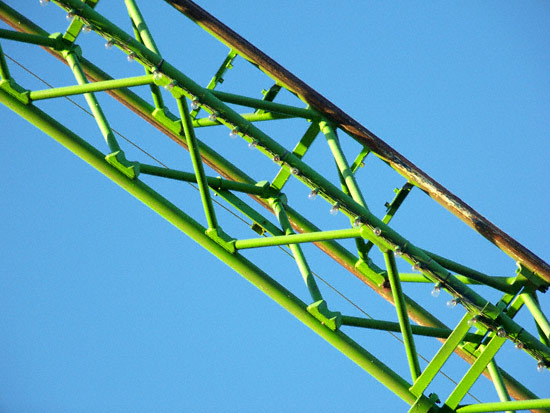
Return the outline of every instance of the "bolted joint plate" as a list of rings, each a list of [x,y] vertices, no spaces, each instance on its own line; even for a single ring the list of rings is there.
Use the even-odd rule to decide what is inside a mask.
[[[327,304],[325,300],[320,300],[311,304],[307,307],[307,311],[311,314],[324,325],[333,331],[337,331],[341,325],[342,321],[340,312],[333,312],[328,309]]]

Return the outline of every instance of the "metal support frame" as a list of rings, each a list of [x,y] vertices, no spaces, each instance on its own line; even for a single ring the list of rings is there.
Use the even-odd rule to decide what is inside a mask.
[[[492,277],[418,247],[387,225],[414,185],[432,194],[437,184],[420,182],[418,170],[403,173],[403,159],[384,148],[371,135],[366,146],[364,130],[351,131],[337,108],[330,115],[308,88],[297,94],[294,87],[299,83],[280,78],[262,100],[213,90],[238,54],[250,58],[255,50],[231,46],[229,54],[206,88],[200,86],[162,57],[134,0],[126,0],[137,40],[93,10],[94,0],[88,5],[77,0],[59,0],[57,4],[78,14],[63,37],[51,36],[1,2],[0,17],[25,33],[0,30],[0,37],[45,46],[48,52],[65,59],[73,71],[79,85],[40,91],[27,91],[12,80],[0,48],[0,101],[61,143],[153,209],[250,281],[389,388],[417,411],[436,409],[433,398],[425,397],[424,392],[451,354],[455,351],[473,365],[448,398],[443,409],[454,411],[480,411],[476,405],[459,407],[460,401],[485,369],[495,383],[501,402],[477,405],[496,409],[520,405],[507,400],[510,396],[533,400],[537,397],[495,364],[494,356],[505,340],[521,341],[526,352],[544,363],[550,363],[548,341],[550,326],[531,290],[545,291],[548,286],[545,264],[517,245],[502,246],[502,233],[488,225],[500,238],[492,240],[507,253],[527,264],[530,272],[520,271],[516,277]],[[195,174],[127,161],[93,93],[105,90],[190,151]],[[299,244],[312,242],[384,298],[395,303],[399,323],[346,316],[329,311]],[[272,183],[257,182],[196,138],[193,128],[219,125],[235,129],[244,140],[257,142],[258,150],[282,167]],[[36,107],[32,101],[84,93],[111,152],[105,156]],[[147,75],[123,79],[113,79],[78,54],[78,48],[72,44],[85,23],[105,38],[124,45],[123,50],[144,65]],[[352,222],[359,217],[363,225],[359,228],[323,231],[290,206],[282,202],[280,191],[292,175],[331,204],[337,203]],[[369,211],[354,174],[371,151],[408,179],[387,207],[386,215],[379,219]],[[314,302],[308,306],[241,255],[238,250],[274,245],[289,245]],[[413,382],[413,386],[340,331],[341,326],[401,331]],[[438,283],[467,309],[466,315],[453,331],[402,292],[401,281]],[[209,231],[139,180],[139,173],[177,180],[198,183]],[[210,188],[252,220],[252,228],[262,235],[266,230],[272,237],[236,240],[220,232],[210,194]],[[345,185],[342,190],[301,159],[321,129],[325,135]],[[291,117],[313,121],[292,153],[252,123],[283,119]],[[422,373],[419,366],[413,334],[446,339],[442,347]],[[335,240],[346,238],[369,241],[367,248],[377,246],[384,255],[386,271],[375,265],[360,248],[359,259]],[[540,341],[511,318],[524,301],[547,340]],[[339,143],[338,128],[365,146],[350,167]],[[492,304],[465,284],[490,286],[509,295],[501,306]],[[265,207],[275,212],[282,230],[245,202],[229,191],[247,193]],[[168,86],[178,105],[180,118],[164,111],[158,85]],[[282,87],[304,99],[308,107],[304,108],[272,102]],[[127,88],[150,84],[153,94],[153,106]],[[421,274],[398,274],[395,255],[418,268]],[[529,408],[550,408],[545,401],[527,400],[520,404]],[[203,162],[221,173],[227,179],[206,177]],[[468,333],[472,317],[480,317],[479,333]],[[215,115],[215,119],[194,119],[200,108]],[[251,107],[256,113],[239,114],[230,105]],[[199,108],[189,112],[186,99],[198,102]],[[477,348],[485,333],[491,338],[482,349]],[[445,190],[439,199],[453,199]],[[518,299],[506,306],[527,285]],[[201,24],[208,26],[212,21],[207,17]],[[273,63],[259,64],[262,71]],[[496,334],[502,327],[505,337]],[[408,318],[422,325],[411,325]],[[191,4],[183,0],[179,4]]]

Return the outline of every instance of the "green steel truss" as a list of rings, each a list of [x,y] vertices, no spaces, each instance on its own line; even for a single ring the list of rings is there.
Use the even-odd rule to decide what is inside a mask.
[[[54,2],[68,13],[71,23],[64,33],[49,33],[0,1],[0,18],[15,30],[0,29],[0,39],[36,45],[67,64],[76,80],[72,86],[30,91],[10,75],[9,65],[0,48],[0,102],[39,128],[166,219],[261,290],[409,404],[411,412],[477,412],[529,409],[536,411],[550,410],[550,399],[540,399],[495,363],[495,355],[508,339],[534,359],[533,364],[542,370],[550,366],[550,323],[542,311],[536,296],[547,291],[550,280],[550,266],[458,199],[356,121],[192,2],[185,0],[165,0],[181,13],[229,47],[229,52],[207,86],[202,87],[161,54],[135,0],[125,0],[134,31],[125,31],[94,10],[97,0],[63,0]],[[506,277],[491,276],[425,250],[395,231],[389,223],[411,191],[422,191],[509,255],[519,268]],[[170,169],[127,158],[109,123],[115,118],[104,112],[94,93],[105,91],[191,153],[192,171]],[[334,303],[328,303],[310,268],[310,261],[300,244],[312,243],[380,296],[394,304],[398,321],[376,320],[342,314]],[[243,139],[280,169],[276,177],[262,176],[259,182],[196,137],[198,128],[225,126],[232,137]],[[107,146],[100,151],[39,108],[39,100],[53,99],[83,93]],[[375,216],[367,206],[356,172],[370,152],[391,167],[404,181],[382,218]],[[245,249],[288,245],[311,298],[306,303],[244,256]],[[114,46],[144,67],[145,75],[114,79],[87,59],[75,42],[82,31],[92,31],[105,39],[108,47]],[[350,337],[358,328],[401,332],[410,375],[402,377]],[[293,195],[280,192],[291,179],[308,187],[312,197],[323,198],[332,211],[345,214],[351,220],[348,228],[322,231],[323,223],[315,224],[293,207]],[[216,90],[236,58],[248,60],[276,83],[259,98]],[[403,283],[425,283],[452,296],[449,304],[461,308],[465,316],[451,329],[403,292]],[[141,179],[148,175],[197,184],[205,216],[192,218]],[[449,394],[428,393],[427,388],[454,352],[472,365]],[[246,239],[237,239],[224,230],[224,222],[217,216],[211,192],[247,217],[256,235]],[[287,119],[303,122],[303,136],[292,150],[261,130],[259,122],[280,123]],[[340,179],[335,183],[303,160],[311,145],[328,145]],[[482,373],[493,381],[501,401],[461,406],[461,401]],[[421,368],[415,342],[415,336],[431,337],[443,343],[426,367]],[[513,319],[523,305],[536,324],[538,335]],[[498,293],[502,299],[491,302],[478,293],[480,285]],[[274,102],[283,89],[295,96],[295,105]],[[346,138],[361,144],[358,154],[344,150]],[[148,85],[152,97],[149,102],[132,91]],[[397,268],[404,261],[413,266],[415,273],[404,273]],[[178,111],[172,114],[166,107],[166,99],[174,99]],[[378,251],[383,255],[382,267],[375,264],[372,253]],[[354,250],[344,247],[339,239],[354,239]],[[275,215],[275,221],[254,207],[258,204]],[[222,177],[206,176],[205,165],[217,171]],[[197,222],[205,218],[206,228]],[[241,107],[252,109],[243,114]]]

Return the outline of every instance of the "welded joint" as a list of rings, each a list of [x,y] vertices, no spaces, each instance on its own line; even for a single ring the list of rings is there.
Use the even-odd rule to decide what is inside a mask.
[[[109,154],[105,156],[105,160],[114,167],[121,172],[126,176],[131,179],[135,179],[139,176],[140,170],[140,164],[137,162],[128,161],[125,156],[124,151],[120,150]]]
[[[342,324],[342,316],[340,312],[334,312],[329,310],[327,304],[325,300],[320,300],[311,304],[307,307],[307,311],[312,315],[324,325],[333,331],[337,331]]]
[[[371,261],[369,258],[367,262],[361,259],[359,259],[355,264],[355,269],[358,271],[379,287],[382,288],[386,288],[389,286],[386,274],[386,272],[382,270],[379,272],[373,270],[369,264]]]
[[[236,252],[235,243],[235,239],[232,238],[222,230],[218,227],[216,228],[210,228],[206,229],[205,234],[214,241],[230,253],[233,254]]]
[[[0,88],[10,95],[15,98],[20,102],[26,105],[31,104],[29,97],[29,91],[23,88],[14,81],[13,78],[6,79],[0,80]]]
[[[181,136],[182,128],[183,128],[180,119],[175,120],[168,116],[170,115],[175,118],[175,116],[170,113],[167,109],[163,108],[156,108],[152,113],[153,118],[154,118],[167,127],[173,132]]]
[[[525,289],[530,287],[545,293],[550,285],[534,272],[519,262],[517,262],[516,277],[517,282],[525,282]]]
[[[422,394],[411,407],[407,413],[434,413],[440,410],[440,409],[436,404],[441,402],[437,394],[431,393],[427,398]]]

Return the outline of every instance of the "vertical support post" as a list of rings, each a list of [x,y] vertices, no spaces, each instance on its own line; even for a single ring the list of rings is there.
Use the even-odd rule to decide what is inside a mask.
[[[322,296],[301,248],[298,244],[288,244],[293,254],[301,274],[313,300],[315,302],[322,300]],[[285,235],[290,235],[294,233],[281,201],[273,197],[270,201],[272,207],[280,223]]]
[[[94,94],[92,93],[85,93],[84,96],[95,119],[112,153],[122,150],[116,140],[105,116]],[[64,52],[67,61],[74,74],[78,84],[81,85],[88,83],[87,79],[74,50]]]
[[[182,126],[187,143],[193,166],[195,172],[208,225],[208,228],[217,229],[218,225],[204,170],[198,144],[192,124],[187,103],[183,97],[179,97],[177,102],[180,113]]]
[[[411,327],[408,316],[406,305],[403,294],[393,251],[389,250],[383,253],[387,269],[388,276],[397,313],[400,327],[403,335],[403,340],[408,360],[410,370],[413,382],[420,376],[421,372]]]
[[[359,204],[368,210],[366,203],[354,177],[354,175],[349,166],[341,147],[337,136],[333,128],[325,121],[321,121],[319,125],[322,132],[325,136],[332,153],[335,159],[339,169],[349,190],[351,197]]]
[[[137,40],[144,44],[148,49],[160,56],[160,53],[153,38],[137,5],[135,0],[124,0],[133,26],[135,35]],[[150,87],[152,94],[155,107],[160,109],[164,108],[164,102],[159,87],[155,84],[151,84]],[[146,73],[150,73],[150,70],[146,69]]]
[[[2,80],[6,80],[10,78],[10,74],[1,45],[0,43],[0,79]]]
[[[523,301],[533,316],[537,324],[540,328],[546,337],[547,341],[550,339],[550,324],[548,320],[544,314],[541,310],[538,304],[534,295],[536,293],[522,293],[521,297]]]
[[[500,400],[501,402],[511,401],[510,397],[507,390],[502,377],[494,359],[489,362],[487,366],[490,375]],[[505,413],[514,413],[516,412],[508,411]]]

